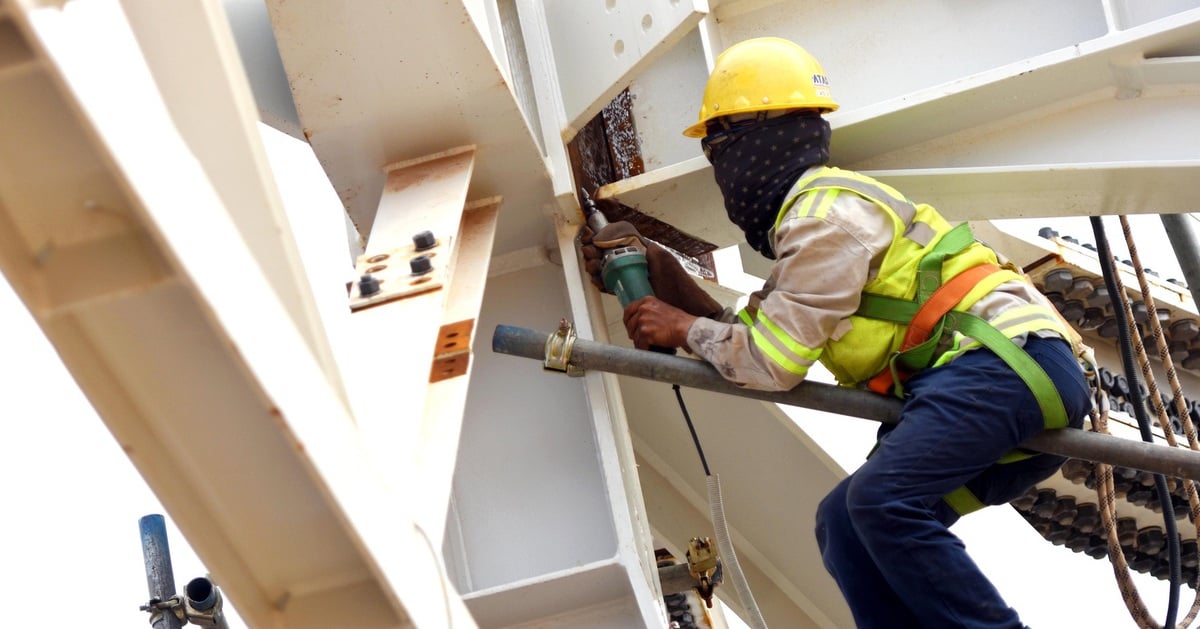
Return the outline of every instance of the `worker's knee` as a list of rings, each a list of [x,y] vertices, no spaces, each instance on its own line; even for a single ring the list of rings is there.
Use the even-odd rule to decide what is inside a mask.
[[[850,520],[847,512],[846,489],[849,479],[845,479],[834,488],[819,504],[816,512],[815,523],[815,531],[818,544],[821,549],[825,548],[830,532],[846,531],[850,525]]]
[[[845,509],[849,517],[857,527],[870,527],[873,522],[881,521],[887,517],[887,513],[895,506],[895,491],[885,480],[868,473],[854,475],[847,484],[845,498]]]

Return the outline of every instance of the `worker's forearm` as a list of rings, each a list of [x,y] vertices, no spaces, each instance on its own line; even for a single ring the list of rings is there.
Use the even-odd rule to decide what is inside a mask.
[[[741,387],[767,391],[780,391],[789,390],[801,382],[805,376],[779,368],[776,363],[761,353],[752,340],[749,327],[740,323],[727,323],[701,318],[692,323],[687,334],[688,347],[696,354],[714,366],[723,377]]]

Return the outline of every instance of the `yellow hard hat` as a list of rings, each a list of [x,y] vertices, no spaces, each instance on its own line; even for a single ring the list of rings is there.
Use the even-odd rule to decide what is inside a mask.
[[[838,110],[838,104],[832,99],[829,81],[818,61],[802,47],[783,38],[764,37],[742,41],[730,47],[720,54],[706,86],[697,123],[684,130],[685,137],[701,138],[707,135],[706,124],[717,117],[741,113],[783,109],[810,108],[828,112]]]

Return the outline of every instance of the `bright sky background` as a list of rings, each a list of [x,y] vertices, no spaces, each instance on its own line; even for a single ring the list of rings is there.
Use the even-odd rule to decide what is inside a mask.
[[[4,478],[6,534],[0,537],[0,591],[5,592],[5,627],[88,625],[104,627],[148,627],[148,615],[137,608],[148,600],[137,519],[163,509],[76,386],[51,347],[7,282],[0,276],[0,398],[6,419],[0,445],[0,473]],[[986,571],[1031,627],[1132,626],[1117,590],[1109,565],[1046,543],[1012,509],[1001,507],[972,515],[954,528]],[[857,466],[873,441],[874,424],[868,421],[797,413],[798,420],[848,469]],[[1135,217],[1135,228],[1148,239],[1142,249],[1148,265],[1178,277],[1157,217]],[[168,516],[167,523],[177,588],[206,571]],[[1017,226],[1033,236],[1041,225],[1054,225],[1060,232],[1091,241],[1087,219],[1056,221],[1036,219]],[[1161,619],[1167,603],[1164,583],[1142,578],[1140,587],[1152,611]],[[268,151],[295,151],[303,144],[276,133],[267,133]],[[1119,226],[1110,218],[1110,239],[1118,250]],[[228,605],[231,628],[246,626]],[[1181,608],[1190,605],[1191,590],[1184,590]]]

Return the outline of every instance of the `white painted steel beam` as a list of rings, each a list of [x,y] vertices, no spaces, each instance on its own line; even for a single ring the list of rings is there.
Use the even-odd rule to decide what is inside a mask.
[[[720,475],[728,524],[737,551],[768,626],[846,627],[854,624],[835,584],[824,570],[812,531],[817,503],[846,474],[775,405],[745,401],[686,388],[683,394],[712,471]],[[703,470],[670,386],[621,377],[620,381],[639,460],[648,471],[643,486],[652,525],[658,533],[669,533],[675,543],[687,542],[679,536],[711,535],[707,518],[708,508]],[[721,597],[732,609],[742,611],[731,584],[727,582]]]
[[[953,219],[1124,213],[1182,213],[1196,210],[1196,169],[1200,159],[1195,143],[1182,140],[1200,133],[1200,47],[1200,9],[1141,11],[1122,20],[1126,30],[1104,30],[1104,21],[1087,27],[1092,8],[1082,5],[1055,9],[1079,14],[1078,30],[1040,23],[1027,30],[1028,40],[997,41],[981,30],[972,45],[970,32],[1021,19],[1015,6],[946,11],[945,6],[928,2],[876,5],[868,12],[852,16],[842,7],[747,1],[718,4],[718,21],[707,20],[705,53],[691,52],[691,58],[670,57],[652,71],[659,81],[668,76],[679,82],[669,94],[646,87],[633,105],[636,122],[672,121],[662,110],[682,108],[694,114],[705,77],[687,79],[713,46],[724,46],[754,35],[789,36],[819,53],[844,108],[829,117],[834,127],[831,163],[877,175],[917,201],[930,203]],[[687,152],[674,136],[678,129],[640,131],[648,161],[660,167],[642,175],[604,187],[598,196],[616,198],[699,238],[721,245],[739,243],[743,236],[725,220],[719,191],[696,145]],[[898,24],[953,24],[965,33],[940,28],[917,41],[906,40],[905,81],[882,70],[897,60],[885,56],[868,65],[853,48],[830,43],[844,32],[868,32],[889,16]],[[951,60],[944,57],[957,46],[972,53]],[[1088,32],[1094,35],[1082,41],[1071,38]]]
[[[464,293],[458,312],[472,321],[458,332],[468,340],[473,330],[470,299],[476,312],[483,294],[464,285],[486,277],[487,269],[459,269],[455,259],[474,260],[475,252],[461,252],[464,211],[475,162],[476,148],[468,145],[389,166],[380,204],[364,254],[358,258],[357,273],[380,278],[379,295],[363,295],[360,282],[351,289],[350,304],[369,303],[369,307],[356,310],[352,318],[354,380],[350,385],[357,426],[376,466],[383,471],[385,481],[398,489],[410,485],[414,490],[406,507],[430,534],[435,548],[440,548],[449,494],[449,484],[466,387],[467,355],[461,358],[461,375],[433,382],[442,368],[437,365],[438,342],[450,342],[439,337],[451,304],[449,297],[455,276],[461,274]],[[477,249],[490,250],[496,215],[494,207],[483,223],[468,230]],[[416,250],[414,235],[429,230],[437,243],[427,250]],[[428,257],[432,271],[419,274],[410,271],[410,260]],[[437,469],[444,473],[418,485],[411,485],[412,474]]]
[[[1200,79],[1190,57],[1157,51],[1189,50],[1200,37],[1200,8],[1124,31],[1109,33],[1096,38],[906,94],[891,99],[841,110],[831,117],[837,129],[831,151],[841,163],[856,164],[871,157],[975,127],[989,125],[1040,110],[1052,111],[1098,90],[1107,90],[1103,98],[1130,98],[1144,90],[1152,97],[1154,85],[1179,85],[1194,96],[1200,88]],[[1140,87],[1129,86],[1129,73],[1141,74]]]
[[[656,575],[648,527],[640,500],[629,492],[631,480],[621,463],[628,436],[606,410],[609,398],[599,373],[593,378],[571,379],[513,362],[512,357],[481,351],[476,357],[460,445],[454,492],[454,507],[446,553],[459,590],[481,626],[570,626],[661,627],[666,623],[662,603],[651,591],[650,575]],[[565,287],[562,268],[545,262],[490,277],[480,321],[484,331],[515,317],[553,326],[584,300],[583,291]],[[577,275],[573,248],[565,264]],[[520,254],[545,261],[544,255],[527,252]]]
[[[654,457],[646,445],[638,443],[639,474],[647,501],[647,510],[657,537],[680,544],[695,536],[702,534],[708,535],[712,528],[706,494],[698,494],[671,469],[669,465]],[[852,624],[836,625],[817,607],[805,599],[805,594],[792,588],[781,587],[785,582],[777,573],[763,571],[770,570],[769,560],[751,548],[745,538],[739,535],[733,539],[738,558],[755,598],[770,626],[781,626],[802,629],[822,627],[831,629]],[[746,615],[731,582],[727,582],[716,591],[719,602],[744,618]],[[797,532],[802,534],[804,529],[797,526]]]
[[[568,0],[552,0],[543,3],[557,72],[557,91],[561,93],[567,125],[561,132],[562,138],[568,140],[630,83],[632,78],[641,72],[697,25],[707,11],[707,0],[654,0],[636,3],[619,2],[615,0],[576,2]]]
[[[563,102],[564,96],[559,88],[557,62],[554,56],[545,3],[538,0],[516,0],[515,4],[524,43],[531,87],[536,100],[536,122],[536,128],[540,135],[557,207],[563,216],[574,218],[580,215],[573,175],[566,148],[567,139],[575,132],[568,132],[569,127]]]
[[[912,200],[933,205],[950,220],[1148,213],[1186,213],[1195,211],[1200,198],[1200,161],[1174,161],[1157,163],[1117,164],[1048,164],[1017,167],[921,169],[909,170],[861,171],[903,191]],[[735,225],[726,220],[721,194],[713,179],[710,165],[701,157],[601,187],[598,198],[614,198],[691,235],[722,247],[741,243],[745,238]]]
[[[854,625],[835,583],[823,569],[811,528],[817,503],[846,474],[779,406],[686,388],[683,395],[712,471],[720,475],[728,525],[741,563],[769,626],[834,628]],[[617,389],[638,463],[630,472],[638,475],[650,523],[656,535],[668,537],[674,544],[683,545],[693,536],[712,534],[703,468],[670,385],[609,375]],[[604,296],[602,316],[608,323],[602,341],[630,347],[615,298]],[[741,614],[742,610],[731,582],[718,592],[724,603]],[[829,415],[828,421],[849,421]],[[717,297],[726,304],[731,294]]]
[[[145,0],[121,0],[122,5],[150,71],[177,129],[203,168],[261,268],[336,389],[341,390],[341,378],[325,331],[326,323],[319,314],[300,263],[300,257],[257,131],[257,108],[226,17],[220,1],[194,0],[169,5]]]
[[[386,0],[355,0],[351,2],[290,2],[270,0],[268,6],[278,45],[304,132],[361,234],[369,234],[383,185],[385,164],[423,156],[454,146],[473,144],[479,149],[469,198],[503,196],[507,210],[497,229],[496,250],[501,253],[544,242],[550,234],[542,212],[554,202],[546,164],[510,85],[469,12],[461,2],[423,4],[418,12]]]
[[[501,200],[494,198],[467,204],[454,247],[451,272],[441,324],[437,335],[419,440],[420,447],[414,461],[414,478],[421,478],[421,512],[433,537],[435,548],[442,548],[442,538],[452,493],[452,484],[474,356],[474,343],[478,330],[476,323],[481,309]]]
[[[63,6],[10,5],[7,17],[0,17],[1,51],[19,64],[20,72],[0,71],[0,162],[1,267],[81,387],[242,616],[254,626],[322,627],[337,623],[363,627],[428,626],[474,624],[460,600],[440,574],[439,558],[402,508],[406,497],[386,487],[370,467],[345,407],[231,214],[266,211],[261,207],[231,207],[166,108],[116,2],[70,2]],[[229,151],[250,142],[240,137]]]

